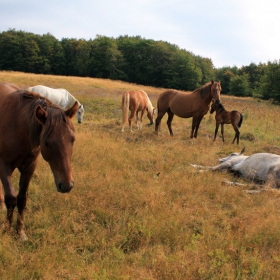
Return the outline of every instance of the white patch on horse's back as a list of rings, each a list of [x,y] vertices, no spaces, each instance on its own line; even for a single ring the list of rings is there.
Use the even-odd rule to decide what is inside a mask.
[[[77,101],[79,105],[79,109],[76,115],[77,117],[78,122],[81,123],[83,119],[84,109],[83,105],[67,90],[63,88],[56,88],[56,89],[41,85],[35,85],[37,86],[30,87],[29,86],[28,91],[34,92],[46,98],[47,98],[55,104],[62,108],[62,109],[66,110],[72,107],[75,103]]]

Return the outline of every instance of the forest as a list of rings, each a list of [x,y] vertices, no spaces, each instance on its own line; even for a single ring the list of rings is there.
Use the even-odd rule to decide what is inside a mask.
[[[235,66],[225,66],[221,68],[215,68],[211,59],[197,55],[185,49],[181,49],[176,45],[163,41],[157,41],[136,36],[131,37],[126,35],[115,38],[99,35],[90,40],[71,38],[63,38],[59,40],[49,33],[40,35],[20,30],[10,29],[0,33],[0,70],[13,71],[19,71],[28,73],[61,75],[119,80],[140,85],[191,91],[197,88],[213,79],[221,81],[223,94],[244,97],[254,97],[266,100],[270,100],[277,104],[280,100],[280,59],[257,64],[253,62],[249,65],[239,68]]]

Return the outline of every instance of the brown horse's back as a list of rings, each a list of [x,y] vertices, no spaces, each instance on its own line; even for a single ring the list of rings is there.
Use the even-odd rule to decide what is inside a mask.
[[[194,114],[205,115],[208,110],[208,104],[204,104],[202,99],[199,94],[192,92],[182,92],[175,90],[167,90],[160,95],[158,99],[158,110],[166,112],[169,108],[176,115],[182,118],[188,118],[193,117]]]
[[[19,87],[13,84],[9,83],[0,83],[0,92],[2,95],[7,94],[8,94],[21,88],[19,88]]]

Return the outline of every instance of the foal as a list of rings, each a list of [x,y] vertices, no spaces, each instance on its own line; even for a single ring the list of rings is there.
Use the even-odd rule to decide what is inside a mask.
[[[219,126],[221,123],[221,129],[222,139],[224,143],[224,124],[231,124],[233,127],[235,131],[235,136],[232,142],[233,145],[235,141],[237,138],[237,144],[239,144],[239,137],[240,133],[238,128],[240,128],[243,120],[243,118],[242,114],[235,110],[231,111],[227,111],[221,103],[212,103],[210,113],[212,114],[215,110],[216,112],[215,118],[216,120],[216,126],[215,133],[213,141],[215,141]]]

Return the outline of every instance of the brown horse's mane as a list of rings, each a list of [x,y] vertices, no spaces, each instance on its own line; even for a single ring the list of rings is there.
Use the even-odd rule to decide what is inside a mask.
[[[21,110],[22,117],[25,123],[30,125],[30,139],[33,146],[36,147],[40,145],[40,137],[43,142],[62,122],[67,122],[65,115],[64,110],[54,104],[46,98],[43,97],[38,94],[27,91],[22,91],[21,96],[23,106]],[[42,125],[39,121],[36,116],[36,108],[40,105],[44,111],[46,111],[48,116],[44,125],[44,130]],[[72,123],[68,123],[68,124],[74,132],[74,127]]]
[[[216,106],[221,109],[224,110],[225,110],[225,109],[222,103],[221,102],[216,105]]]
[[[207,83],[194,91],[194,93],[195,93],[199,92],[201,96],[202,99],[207,99],[205,98],[209,97],[209,94],[212,92],[208,89],[210,88],[211,89],[212,84],[213,83],[209,82]]]

